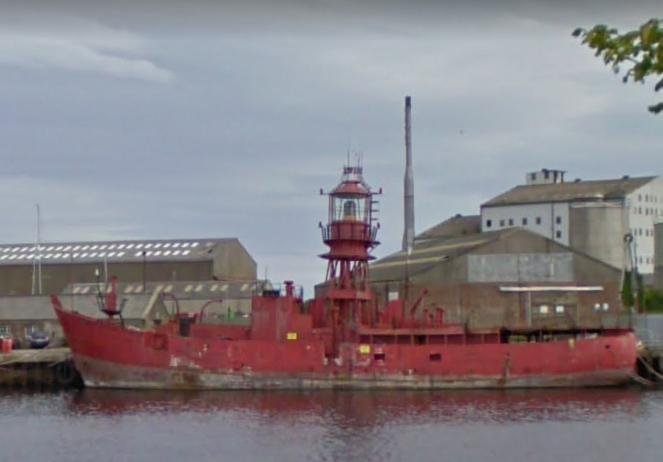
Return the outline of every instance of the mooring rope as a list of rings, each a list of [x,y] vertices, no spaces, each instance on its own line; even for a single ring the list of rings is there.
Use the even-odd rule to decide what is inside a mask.
[[[644,365],[647,370],[659,380],[663,380],[663,374],[661,374],[652,367],[642,356],[637,356],[638,360]]]
[[[635,382],[643,386],[650,387],[654,387],[656,384],[654,382],[647,379],[637,374],[630,374],[631,379]]]

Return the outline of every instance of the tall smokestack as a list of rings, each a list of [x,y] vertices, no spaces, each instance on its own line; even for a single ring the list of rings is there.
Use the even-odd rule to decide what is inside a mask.
[[[403,251],[411,253],[414,243],[415,230],[414,223],[414,189],[412,160],[411,137],[411,96],[405,96],[405,146],[406,160],[404,182],[404,226],[403,241],[402,245]]]

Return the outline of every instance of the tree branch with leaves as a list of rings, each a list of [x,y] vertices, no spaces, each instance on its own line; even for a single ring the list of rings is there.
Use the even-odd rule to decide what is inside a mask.
[[[629,81],[645,83],[645,78],[650,77],[657,79],[663,76],[663,36],[662,19],[651,19],[635,30],[620,34],[617,29],[604,25],[597,25],[590,29],[577,28],[573,33],[573,37],[582,37],[582,43],[594,50],[597,57],[601,57],[606,65],[611,67],[616,74],[621,74],[623,65],[627,66],[622,78],[624,84]],[[663,101],[648,107],[649,111],[656,114],[663,111]],[[658,92],[663,88],[663,77],[655,83],[654,90]]]

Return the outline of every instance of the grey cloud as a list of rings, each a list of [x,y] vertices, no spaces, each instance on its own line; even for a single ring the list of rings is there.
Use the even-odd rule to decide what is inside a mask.
[[[616,0],[476,0],[472,1],[426,0],[376,0],[370,1],[330,0],[228,0],[224,1],[198,0],[183,2],[176,0],[117,0],[113,2],[86,2],[79,0],[25,0],[5,7],[5,13],[28,12],[38,15],[44,12],[62,12],[89,17],[121,27],[148,29],[169,33],[199,34],[241,32],[262,33],[266,31],[294,34],[324,34],[344,32],[353,36],[369,33],[410,34],[452,26],[461,31],[485,29],[500,23],[504,17],[519,17],[541,22],[585,22],[610,21],[624,23],[640,20],[642,15],[660,15],[660,3],[656,0],[642,0],[627,2]]]
[[[479,3],[467,8],[429,2],[341,4],[330,2],[309,7],[297,2],[280,3],[278,8],[255,1],[242,8],[219,4],[150,2],[101,4],[59,2],[42,10],[19,7],[31,26],[16,21],[15,30],[65,36],[62,25],[37,20],[58,10],[60,15],[75,13],[80,23],[97,25],[98,33],[82,34],[89,48],[126,59],[145,59],[178,76],[167,85],[149,85],[137,78],[116,78],[106,72],[73,72],[61,66],[42,70],[27,66],[0,65],[0,157],[3,163],[2,213],[11,223],[3,228],[1,241],[28,241],[34,234],[34,202],[42,203],[45,239],[72,239],[238,235],[274,279],[294,278],[309,287],[322,278],[324,263],[315,256],[324,250],[316,223],[325,219],[326,202],[316,191],[336,184],[347,147],[363,151],[368,183],[385,188],[380,207],[382,245],[376,252],[379,256],[398,248],[402,231],[403,95],[413,94],[417,230],[457,213],[476,213],[481,202],[523,180],[525,171],[545,167],[567,168],[570,177],[597,178],[660,172],[660,118],[651,117],[644,108],[654,95],[650,87],[625,86],[569,35],[578,22],[594,22],[589,1],[557,8],[551,3]],[[632,5],[621,21],[651,14],[644,3]],[[605,1],[596,10],[619,16],[627,8]]]
[[[19,16],[9,15],[0,19],[0,65],[36,68],[37,69],[60,69],[71,71],[95,72],[122,78],[131,78],[162,83],[171,82],[174,78],[173,73],[160,67],[150,60],[140,56],[145,47],[144,41],[137,35],[123,30],[116,30],[90,20],[58,14],[49,15],[41,13],[32,15],[28,11]]]

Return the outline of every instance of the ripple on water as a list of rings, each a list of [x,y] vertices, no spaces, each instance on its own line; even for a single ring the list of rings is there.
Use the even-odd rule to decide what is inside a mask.
[[[17,392],[0,392],[0,445],[3,449],[2,460],[156,460],[163,462],[178,460],[310,460],[325,461],[348,460],[513,460],[523,458],[559,461],[566,457],[578,460],[578,454],[603,455],[602,462],[637,454],[640,461],[647,461],[662,449],[655,428],[663,426],[663,393],[641,391],[637,389],[589,389],[585,390],[439,391],[382,391],[376,392],[326,391],[304,392],[271,391],[249,392],[199,392],[88,390],[55,393]]]

